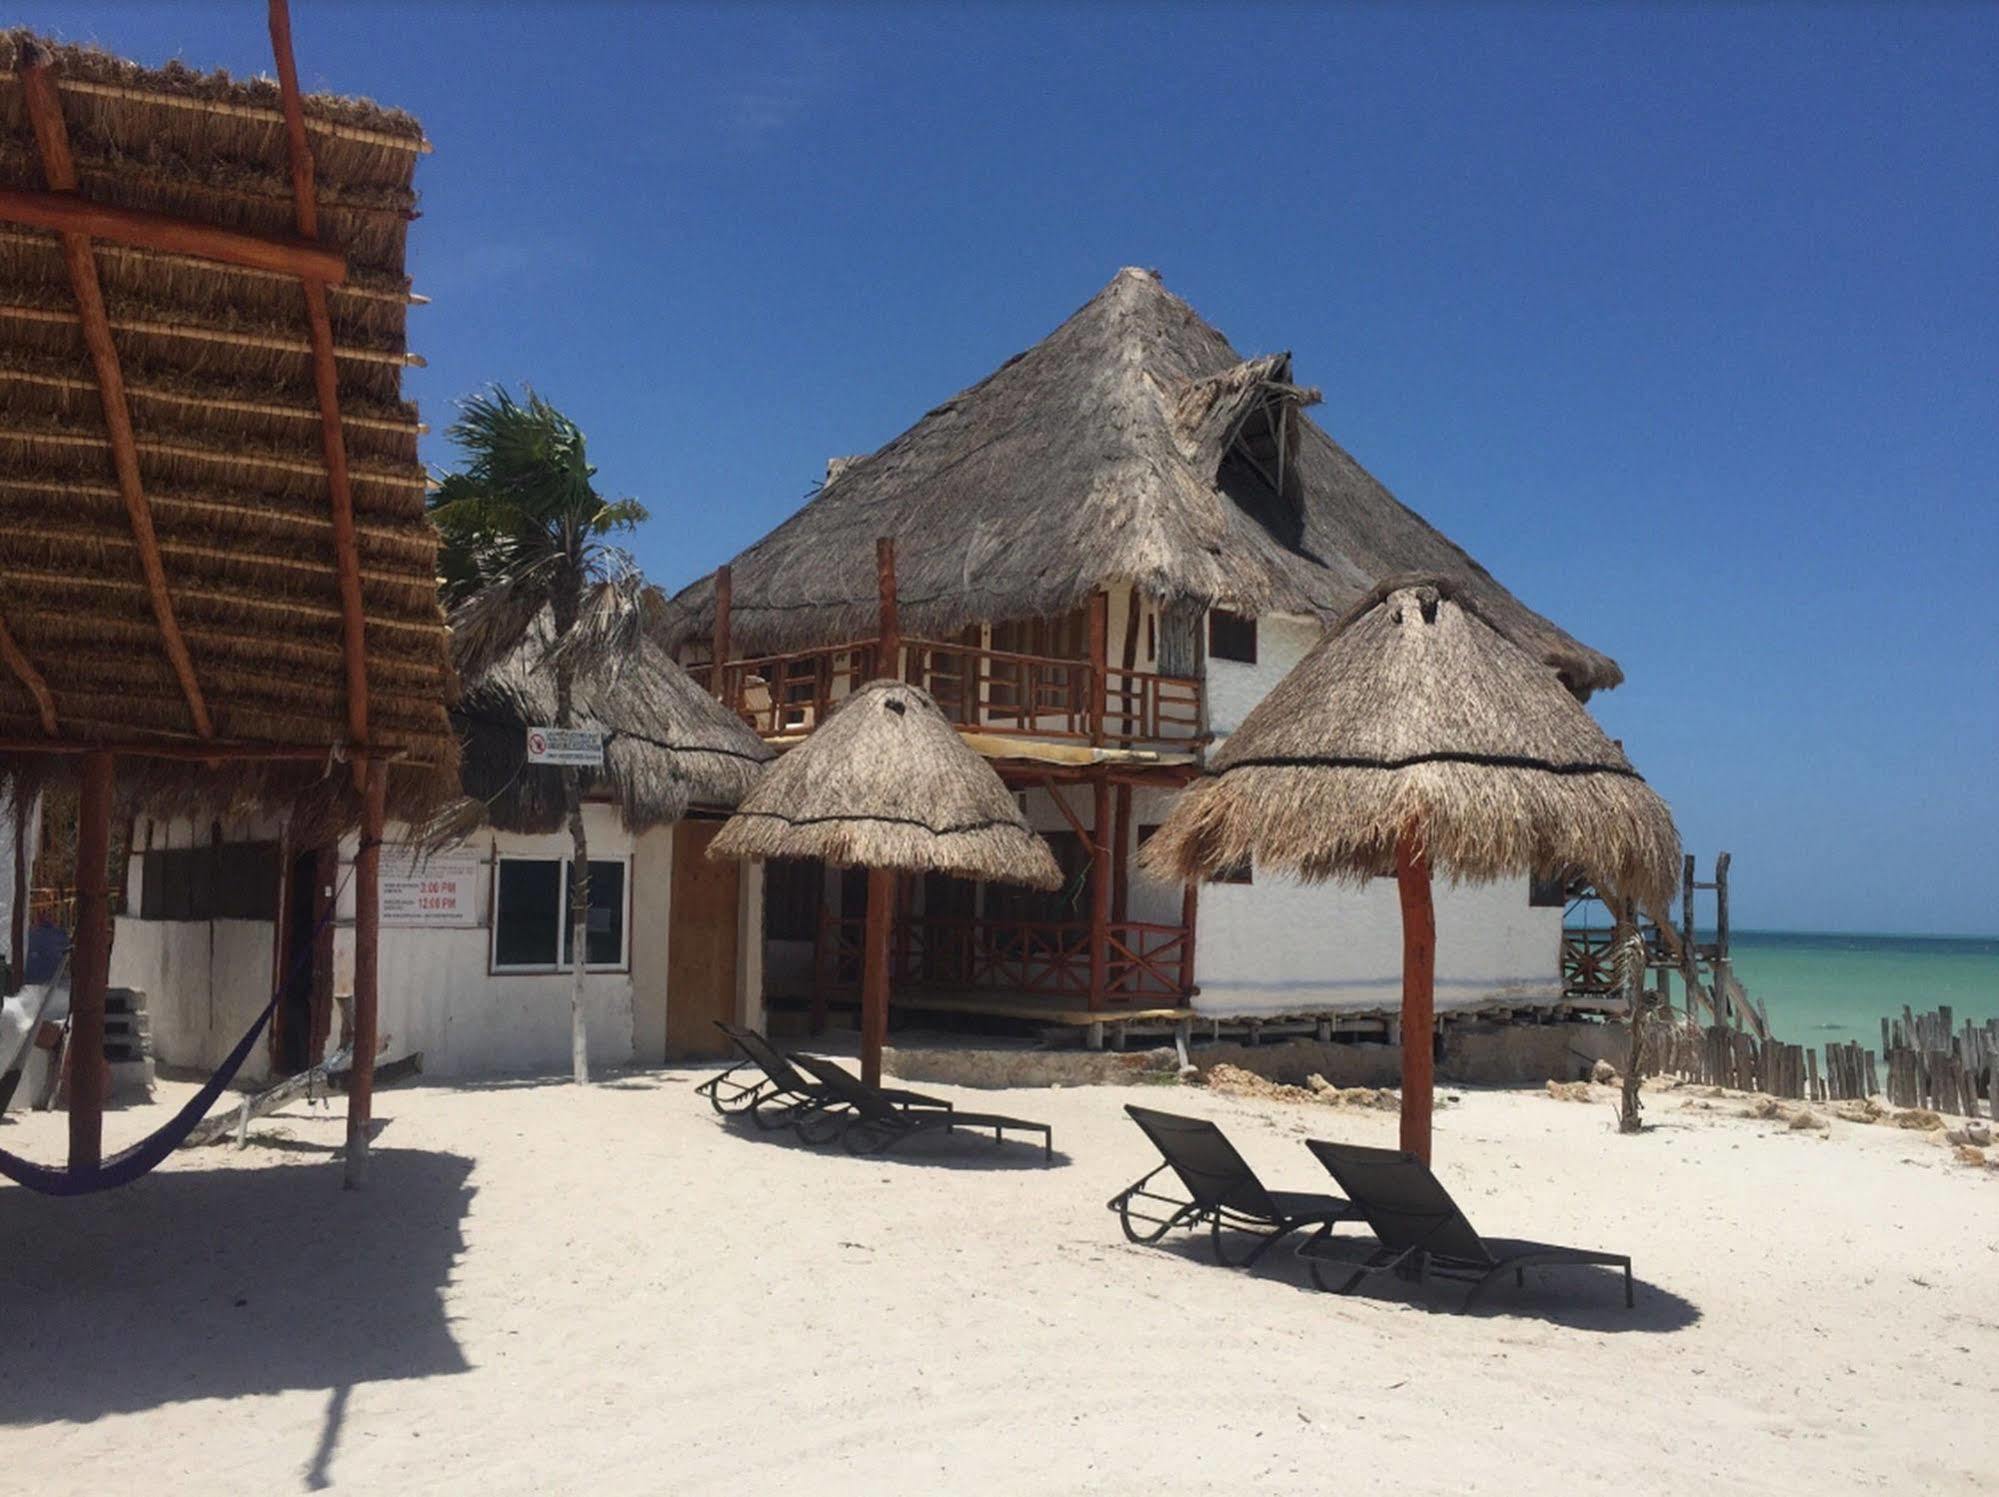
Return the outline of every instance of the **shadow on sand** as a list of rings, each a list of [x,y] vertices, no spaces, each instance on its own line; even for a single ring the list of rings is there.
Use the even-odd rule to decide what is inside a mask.
[[[120,1191],[55,1201],[16,1187],[0,1187],[0,1322],[10,1374],[0,1408],[0,1427],[92,1419],[185,1401],[310,1388],[334,1393],[318,1468],[323,1477],[348,1389],[357,1383],[460,1373],[468,1367],[449,1331],[441,1299],[462,1240],[471,1160],[443,1152],[375,1150],[366,1191],[345,1192],[337,1163],[238,1169],[161,1170]]]
[[[1622,1270],[1575,1266],[1527,1268],[1524,1287],[1515,1287],[1510,1278],[1493,1286],[1469,1312],[1463,1310],[1470,1285],[1460,1280],[1429,1278],[1420,1283],[1392,1275],[1373,1275],[1348,1297],[1327,1293],[1314,1284],[1308,1263],[1295,1254],[1309,1232],[1279,1242],[1250,1270],[1220,1267],[1211,1254],[1207,1229],[1196,1233],[1175,1233],[1154,1247],[1133,1247],[1134,1251],[1168,1252],[1218,1276],[1244,1272],[1283,1283],[1331,1303],[1341,1300],[1403,1306],[1445,1314],[1464,1314],[1468,1321],[1522,1318],[1598,1333],[1672,1333],[1690,1328],[1702,1318],[1700,1309],[1685,1297],[1636,1277],[1634,1308],[1625,1307]],[[1341,1262],[1323,1262],[1321,1272],[1335,1289],[1347,1277],[1344,1262],[1357,1267],[1377,1246],[1371,1233],[1343,1230],[1332,1239]],[[1226,1246],[1232,1256],[1247,1252],[1248,1240],[1231,1233]]]
[[[739,1114],[715,1118],[717,1125],[735,1137],[758,1143],[869,1163],[958,1170],[1060,1169],[1071,1165],[1073,1159],[1058,1147],[1046,1154],[1038,1134],[1007,1134],[1004,1141],[996,1143],[989,1128],[981,1131],[972,1126],[948,1131],[940,1129],[903,1140],[888,1150],[852,1157],[837,1140],[822,1144],[808,1144],[789,1128],[762,1129],[745,1116]]]

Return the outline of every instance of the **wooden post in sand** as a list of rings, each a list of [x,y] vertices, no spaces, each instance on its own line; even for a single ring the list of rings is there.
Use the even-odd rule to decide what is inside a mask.
[[[1435,927],[1429,863],[1412,830],[1405,829],[1397,843],[1397,876],[1403,931],[1401,1146],[1429,1165],[1432,1155]]]
[[[861,1042],[862,1080],[870,1086],[880,1086],[882,1071],[882,1053],[886,1040],[889,990],[889,948],[896,880],[892,871],[869,869],[867,885],[867,904],[864,935]]]
[[[363,789],[363,821],[354,869],[356,894],[353,1047],[353,1067],[349,1082],[344,1185],[351,1190],[365,1185],[368,1162],[368,1132],[371,1119],[375,1057],[378,1046],[380,881],[379,877],[389,767],[384,760],[374,764]]]
[[[110,931],[107,879],[115,762],[108,752],[90,752],[82,761],[75,857],[77,923],[72,968],[70,1030],[67,1048],[70,1170],[79,1174],[97,1170],[102,1157],[102,1116],[106,1086],[104,1055],[105,1007],[109,971]]]

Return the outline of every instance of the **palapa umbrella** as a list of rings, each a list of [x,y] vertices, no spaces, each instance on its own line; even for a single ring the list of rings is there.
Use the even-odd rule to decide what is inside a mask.
[[[887,1023],[889,926],[896,872],[932,872],[1053,889],[1061,884],[1061,873],[1047,844],[1028,827],[1017,803],[991,767],[966,745],[926,691],[897,681],[875,680],[851,695],[818,729],[770,768],[708,848],[710,857],[819,859],[830,865],[869,869],[862,1011],[863,1077],[878,1085]]]
[[[1158,875],[1193,880],[1248,860],[1310,881],[1366,879],[1396,873],[1404,927],[1402,1143],[1406,1149],[1430,1159],[1435,935],[1430,883],[1433,870],[1455,881],[1580,874],[1609,899],[1662,910],[1672,895],[1680,845],[1669,810],[1554,673],[1501,634],[1444,578],[1395,576],[1382,582],[1311,650],[1246,717],[1141,853],[1141,866]]]

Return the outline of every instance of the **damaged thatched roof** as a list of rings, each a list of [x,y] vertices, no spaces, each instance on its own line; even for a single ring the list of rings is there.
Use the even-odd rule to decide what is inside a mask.
[[[1053,333],[871,455],[843,462],[809,506],[733,561],[732,640],[751,655],[869,636],[877,623],[875,539],[893,536],[904,631],[941,640],[968,622],[1063,614],[1109,582],[1132,582],[1155,598],[1191,600],[1248,614],[1289,611],[1337,618],[1381,576],[1415,569],[1455,574],[1496,625],[1581,692],[1618,684],[1620,668],[1520,603],[1463,552],[1390,494],[1301,412],[1318,394],[1293,385],[1288,354],[1247,360],[1150,272],[1128,268]],[[680,594],[689,638],[713,629],[712,579]]]
[[[0,213],[0,621],[14,648],[0,664],[0,739],[198,746],[201,742],[306,746],[352,741],[331,482],[304,285],[298,276],[96,235],[87,242],[123,400],[108,400],[85,331],[92,324],[62,234]],[[366,650],[368,740],[402,755],[391,785],[401,811],[456,788],[456,746],[445,715],[450,686],[445,629],[435,590],[436,535],[425,516],[416,409],[401,396],[409,283],[403,257],[422,131],[410,116],[362,101],[313,96],[303,100],[318,244],[345,257],[345,281],[325,288],[353,513]],[[0,35],[0,189],[29,196],[57,187],[33,90],[52,83],[78,200],[298,243],[301,227],[279,87],[171,66],[149,70],[84,47],[54,46],[18,30]],[[144,773],[240,798],[247,786],[277,794],[308,771],[228,766],[218,775],[190,760]],[[166,611],[184,641],[192,692],[163,642],[167,630],[146,564],[143,527],[155,538]],[[128,412],[135,474],[121,473],[118,404]],[[143,523],[133,520],[133,474]]]
[[[635,831],[681,818],[691,804],[724,809],[736,806],[776,753],[694,682],[661,644],[643,638],[626,650],[597,656],[595,664],[581,667],[574,689],[574,726],[607,733],[605,771],[583,773],[584,794],[609,795],[620,804],[624,825]],[[557,681],[547,654],[553,631],[546,611],[517,651],[480,672],[466,669],[453,719],[463,741],[463,784],[467,796],[485,806],[485,820],[504,831],[551,832],[563,824],[564,811],[559,769],[525,764],[526,728],[555,723]]]
[[[1381,583],[1255,706],[1140,853],[1146,871],[1174,878],[1197,878],[1250,861],[1309,879],[1364,879],[1393,871],[1396,840],[1405,827],[1416,829],[1437,872],[1455,880],[1582,873],[1599,889],[1663,911],[1678,879],[1679,841],[1669,810],[1584,708],[1546,669],[1503,637],[1461,587],[1439,578],[1403,577]]]
[[[1047,888],[1058,887],[1062,875],[1046,842],[1028,827],[1018,804],[988,763],[966,745],[926,691],[898,681],[878,680],[845,699],[820,728],[771,768],[710,846],[710,857],[819,859],[834,866],[940,873]]]

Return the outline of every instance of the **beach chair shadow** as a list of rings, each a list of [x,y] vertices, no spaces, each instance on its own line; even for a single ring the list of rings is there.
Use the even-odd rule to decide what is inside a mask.
[[[237,1169],[165,1168],[120,1191],[55,1201],[16,1187],[0,1187],[0,1243],[6,1244],[0,1287],[0,1331],[10,1372],[0,1408],[0,1427],[83,1421],[181,1402],[295,1390],[343,1390],[359,1383],[450,1375],[468,1370],[443,1310],[443,1294],[462,1246],[471,1161],[452,1153],[387,1149],[372,1152],[367,1190],[343,1192],[338,1162]]]

